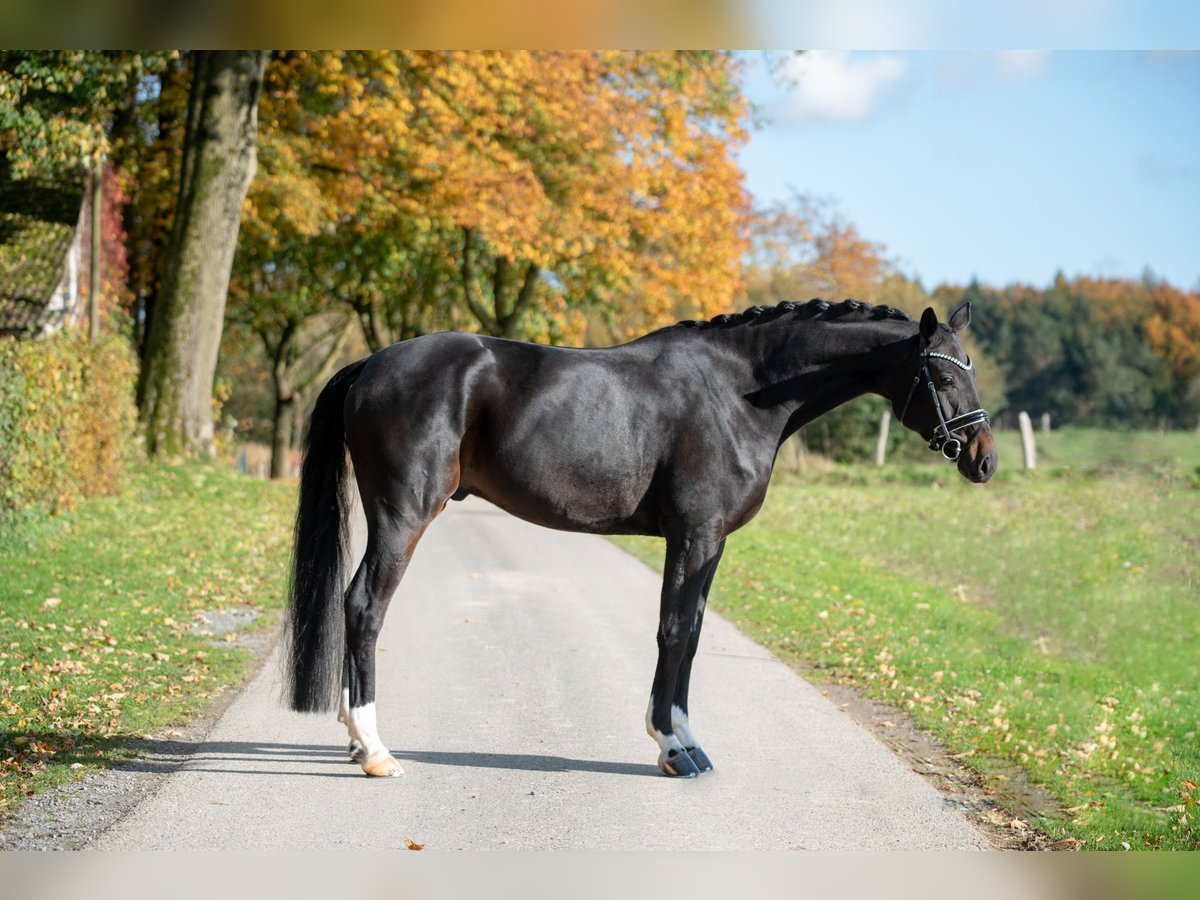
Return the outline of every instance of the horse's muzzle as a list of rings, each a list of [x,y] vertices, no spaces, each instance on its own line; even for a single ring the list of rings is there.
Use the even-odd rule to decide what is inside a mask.
[[[990,427],[981,427],[967,444],[960,454],[957,461],[958,469],[963,476],[974,483],[986,483],[991,479],[998,465],[998,454]]]

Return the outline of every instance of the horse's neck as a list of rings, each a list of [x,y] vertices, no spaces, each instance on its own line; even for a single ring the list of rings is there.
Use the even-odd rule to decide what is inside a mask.
[[[860,322],[774,322],[757,330],[749,329],[741,339],[747,359],[751,363],[755,386],[745,398],[769,416],[781,433],[781,440],[829,410],[866,393],[886,394],[896,367],[908,353],[908,345],[916,331],[912,323],[894,320],[871,320]]]

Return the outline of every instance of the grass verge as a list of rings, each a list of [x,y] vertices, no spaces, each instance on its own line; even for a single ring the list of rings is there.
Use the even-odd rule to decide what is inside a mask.
[[[815,681],[846,684],[904,711],[980,773],[1000,800],[1053,836],[1097,848],[1200,848],[1195,819],[1200,812],[1200,690],[1200,495],[1188,473],[1192,463],[1170,469],[1140,458],[1117,475],[1108,464],[1096,464],[1089,475],[1067,465],[1054,478],[1016,472],[984,488],[961,483],[950,469],[911,468],[905,476],[861,467],[808,478],[779,473],[760,517],[732,538],[710,604]],[[1038,784],[1059,800],[1050,808],[1024,808],[1018,783]],[[618,542],[656,567],[661,565],[661,542],[621,538]]]
[[[142,467],[129,473],[120,496],[86,501],[69,517],[26,522],[19,531],[6,533],[0,545],[0,812],[14,808],[25,796],[79,776],[122,756],[129,741],[183,722],[205,709],[219,692],[246,679],[255,657],[245,646],[247,632],[275,627],[282,604],[294,494],[292,486],[252,479],[214,465],[191,463]],[[242,624],[236,632],[219,627],[233,613]]]

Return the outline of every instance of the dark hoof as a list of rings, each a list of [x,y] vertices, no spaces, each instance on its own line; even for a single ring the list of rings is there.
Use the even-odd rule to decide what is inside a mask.
[[[697,746],[698,747],[686,748],[686,752],[700,773],[709,772],[713,770],[713,764],[701,748]]]
[[[687,752],[675,751],[668,755],[660,756],[659,765],[663,772],[669,776],[687,778],[695,777],[700,774],[700,770]]]

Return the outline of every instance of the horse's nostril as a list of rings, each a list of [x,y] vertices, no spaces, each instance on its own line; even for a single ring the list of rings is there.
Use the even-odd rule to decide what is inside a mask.
[[[980,468],[981,474],[986,474],[989,472],[991,465],[990,460],[990,456],[985,456],[981,462]]]

